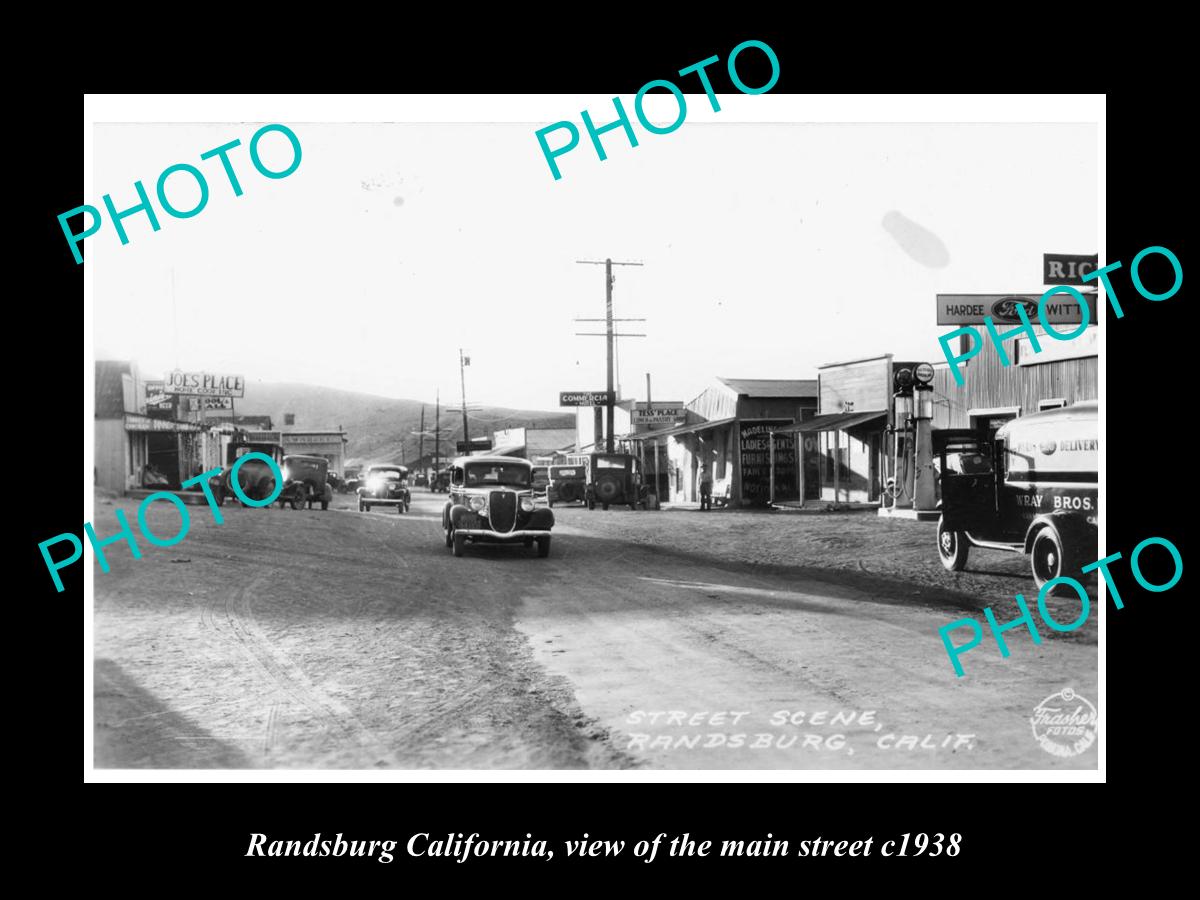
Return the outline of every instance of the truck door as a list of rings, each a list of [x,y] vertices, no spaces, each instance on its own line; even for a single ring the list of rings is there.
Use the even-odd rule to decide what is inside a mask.
[[[957,531],[967,531],[977,538],[990,539],[996,527],[996,483],[995,462],[990,444],[975,433],[952,435],[935,433],[939,443],[941,465],[940,476],[942,514],[946,528]]]

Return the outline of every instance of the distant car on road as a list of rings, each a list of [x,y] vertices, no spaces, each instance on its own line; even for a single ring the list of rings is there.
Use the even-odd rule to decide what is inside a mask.
[[[396,506],[398,514],[403,514],[409,510],[411,496],[407,480],[408,470],[405,466],[391,465],[370,466],[363,477],[362,483],[357,489],[360,512],[369,512],[372,506]]]
[[[548,508],[536,505],[534,500],[532,464],[527,460],[510,457],[460,457],[451,463],[449,497],[443,511],[443,526],[446,546],[452,549],[454,556],[462,557],[467,543],[519,544],[527,548],[536,544],[539,558],[549,556],[554,515]]]
[[[436,474],[430,486],[430,491],[444,493],[449,490],[450,480],[450,470],[447,468]]]
[[[250,453],[261,453],[274,461],[281,471],[284,467],[282,447],[278,444],[259,442],[233,441],[227,445],[226,465],[221,474],[210,479],[210,485],[216,502],[220,505],[230,496],[244,505],[229,483],[233,465],[242,457]],[[261,459],[253,458],[241,464],[237,472],[238,484],[245,496],[254,501],[264,500],[275,492],[276,480],[273,469]]]
[[[587,504],[589,509],[594,509],[598,502],[605,511],[613,504],[627,504],[632,511],[640,504],[645,508],[647,489],[643,482],[640,458],[631,454],[615,453],[592,453],[590,459]]]
[[[534,466],[532,472],[532,487],[535,497],[545,497],[547,492],[549,481],[549,466]]]
[[[547,488],[547,504],[552,507],[555,502],[565,503],[574,502],[584,503],[586,499],[587,479],[587,466],[581,465],[560,465],[550,466],[548,471],[549,481]]]
[[[319,502],[322,510],[326,510],[333,498],[333,486],[329,483],[328,460],[323,457],[293,454],[283,456],[283,472],[285,480],[285,487],[279,498],[280,505],[290,501],[294,510],[306,505],[310,510],[314,502]]]

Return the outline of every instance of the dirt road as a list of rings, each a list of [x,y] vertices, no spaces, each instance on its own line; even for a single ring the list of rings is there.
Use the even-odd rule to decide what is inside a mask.
[[[192,508],[192,531],[174,548],[145,547],[140,561],[113,545],[111,573],[95,572],[95,764],[103,768],[584,768],[1095,768],[1096,748],[1062,759],[1039,748],[1029,718],[1039,701],[1067,686],[1096,702],[1095,616],[1082,630],[1033,645],[1024,633],[1009,631],[1012,656],[1004,661],[990,640],[963,657],[968,677],[955,678],[936,630],[986,605],[1011,608],[1013,591],[1035,594],[1019,558],[979,557],[963,576],[939,575],[929,526],[852,517],[561,510],[549,560],[520,549],[470,548],[461,560],[446,551],[440,529],[441,496],[416,492],[412,511],[359,513],[342,497],[329,512],[225,508],[225,524],[217,527],[205,507]],[[149,525],[174,534],[178,516],[168,504],[156,504]],[[113,522],[114,502],[97,501],[96,523]],[[117,500],[132,522],[135,503]]]

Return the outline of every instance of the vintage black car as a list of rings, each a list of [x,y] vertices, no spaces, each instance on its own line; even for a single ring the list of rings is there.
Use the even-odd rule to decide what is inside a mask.
[[[461,557],[467,543],[519,544],[528,548],[536,543],[539,558],[549,556],[554,515],[548,508],[534,504],[532,464],[523,458],[498,457],[460,457],[451,464],[449,497],[443,512],[443,525],[446,546],[452,549],[454,556]]]
[[[283,475],[283,449],[279,444],[259,442],[231,441],[226,448],[226,465],[220,475],[212,477],[209,482],[215,501],[219,506],[230,496],[242,505],[247,506],[234,491],[230,483],[231,472],[238,460],[251,453],[261,454],[271,459]],[[275,494],[277,483],[274,469],[263,459],[252,457],[239,465],[237,474],[238,484],[243,494],[250,500],[263,501]]]
[[[333,485],[329,483],[328,461],[325,457],[292,454],[283,456],[283,472],[285,480],[285,486],[279,497],[280,504],[291,503],[293,509],[299,509],[306,505],[310,510],[314,502],[319,502],[322,510],[326,510],[333,498]]]
[[[1029,553],[1033,577],[1039,589],[1058,576],[1078,577],[1082,566],[1098,558],[1098,453],[1097,404],[1093,401],[1012,419],[990,437],[986,430],[947,429],[933,432],[934,448],[940,459],[941,515],[937,530],[938,552],[944,568],[957,572],[965,568],[970,547]]]
[[[549,467],[549,483],[547,487],[547,504],[552,507],[556,503],[585,502],[587,493],[587,477],[588,467],[582,464],[577,465],[555,465]]]
[[[593,510],[598,502],[605,511],[613,504],[627,504],[632,511],[640,505],[645,506],[647,488],[643,482],[640,459],[630,454],[616,453],[594,453],[590,455],[589,476],[586,497],[587,507]]]
[[[549,467],[542,465],[540,466],[534,466],[532,472],[532,488],[536,497],[545,497],[548,488],[549,480]]]
[[[362,482],[357,490],[360,512],[369,512],[372,506],[395,506],[399,515],[408,512],[411,501],[411,495],[408,483],[408,468],[397,465],[378,465],[369,467],[362,477]]]
[[[431,492],[436,492],[445,493],[449,491],[450,483],[450,470],[447,468],[437,473],[432,480],[430,486]]]

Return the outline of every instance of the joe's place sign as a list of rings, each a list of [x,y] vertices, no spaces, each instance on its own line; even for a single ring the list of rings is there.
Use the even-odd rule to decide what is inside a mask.
[[[167,373],[165,378],[164,393],[171,394],[244,398],[244,377],[240,375],[225,375],[200,372],[177,371]]]

